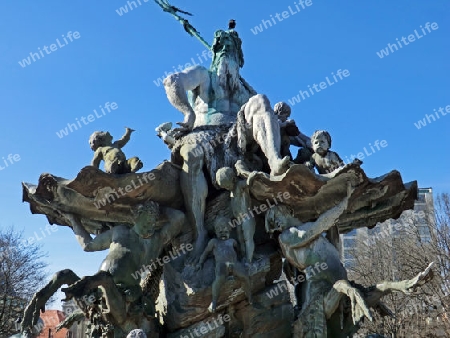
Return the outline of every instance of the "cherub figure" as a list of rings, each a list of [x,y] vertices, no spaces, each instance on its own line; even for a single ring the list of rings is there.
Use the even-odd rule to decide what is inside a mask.
[[[327,131],[319,130],[315,131],[311,138],[311,142],[314,153],[312,156],[310,162],[306,165],[311,168],[316,168],[319,174],[325,174],[333,172],[336,169],[344,165],[344,163],[337,153],[329,150],[331,147],[331,136]]]
[[[241,252],[246,254],[245,257],[247,262],[251,263],[253,259],[254,248],[255,246],[253,237],[255,232],[256,222],[254,218],[248,216],[248,210],[251,209],[251,202],[249,188],[247,179],[239,179],[232,168],[228,167],[223,167],[217,171],[216,178],[218,185],[222,188],[230,191],[231,203],[231,209],[236,220],[241,219],[241,224],[237,226],[238,241],[239,241]],[[243,170],[243,165],[241,161],[237,161],[236,166]]]
[[[295,121],[289,118],[291,114],[291,107],[287,103],[283,102],[279,102],[275,104],[274,109],[275,115],[277,116],[280,127],[281,141],[281,156],[288,156],[293,160],[290,150],[290,145],[292,145],[303,148],[309,152],[311,152],[312,147],[311,146],[310,138],[301,132],[296,125]]]
[[[125,133],[122,138],[112,143],[113,138],[109,132],[97,131],[90,136],[89,142],[91,149],[95,152],[91,165],[98,168],[102,159],[104,162],[104,169],[106,173],[115,174],[123,174],[136,172],[143,167],[142,161],[137,157],[133,157],[127,160],[125,155],[121,149],[123,147],[127,144],[130,139],[131,134],[134,130],[127,127]]]
[[[209,253],[213,253],[216,262],[215,269],[215,279],[212,285],[212,301],[208,309],[213,314],[216,310],[220,289],[227,278],[234,276],[242,282],[243,288],[248,300],[249,304],[252,304],[252,298],[249,277],[243,265],[238,261],[236,251],[237,247],[237,243],[234,239],[230,239],[230,231],[227,218],[223,217],[219,217],[216,221],[215,230],[217,238],[214,238],[209,241],[205,250],[201,256],[198,264],[196,268],[200,270]]]

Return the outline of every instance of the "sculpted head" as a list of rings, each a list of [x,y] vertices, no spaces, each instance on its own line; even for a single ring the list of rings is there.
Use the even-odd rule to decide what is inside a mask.
[[[233,29],[227,30],[229,31],[217,30],[214,34],[214,40],[212,46],[213,55],[212,66],[213,67],[218,64],[219,59],[225,56],[232,59],[236,60],[238,66],[242,67],[244,63],[243,56],[242,45],[242,41],[239,37],[238,33]]]
[[[112,140],[113,138],[110,134],[109,132],[97,131],[90,136],[89,143],[92,150],[95,151],[100,147],[109,146],[112,144]]]
[[[160,215],[159,204],[153,201],[149,201],[144,204],[138,206],[134,212],[135,222],[134,230],[140,237],[145,238],[150,238],[159,227],[158,227],[157,223]]]
[[[216,31],[212,47],[213,57],[210,70],[217,75],[218,82],[221,87],[226,88],[233,91],[238,89],[240,84],[240,79],[239,70],[244,64],[243,54],[241,46],[242,42],[237,33],[234,29],[226,31],[220,30]]]
[[[291,108],[287,103],[283,102],[279,102],[275,104],[274,109],[275,114],[277,115],[280,121],[285,122],[290,117],[291,113]]]
[[[229,239],[230,235],[230,227],[228,223],[230,221],[227,217],[219,216],[215,221],[214,227],[217,239],[225,240]]]
[[[127,338],[147,338],[147,336],[143,330],[139,329],[134,329],[136,330],[132,330],[127,336]]]
[[[218,170],[216,174],[216,180],[218,185],[222,188],[230,191],[234,189],[236,181],[236,175],[233,169],[229,167],[223,167]]]
[[[326,131],[322,130],[317,130],[319,131],[315,131],[311,138],[311,142],[314,152],[322,156],[325,156],[330,148],[331,148],[331,138],[330,134]]]
[[[265,224],[266,232],[271,233],[277,232],[282,232],[286,228],[290,226],[289,222],[289,218],[293,218],[293,213],[292,209],[287,206],[283,205],[278,205],[271,208],[266,212],[265,219]]]

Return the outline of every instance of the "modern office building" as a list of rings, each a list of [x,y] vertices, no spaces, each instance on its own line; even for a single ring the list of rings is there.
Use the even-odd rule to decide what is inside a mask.
[[[405,211],[399,219],[395,220],[391,219],[377,225],[372,229],[363,228],[354,230],[344,235],[340,235],[341,249],[341,259],[345,267],[350,267],[354,262],[353,251],[357,241],[363,241],[369,244],[376,238],[380,238],[393,239],[398,236],[409,226],[415,226],[419,234],[421,241],[426,242],[431,241],[430,225],[434,220],[434,210],[433,193],[432,188],[418,188],[418,198],[415,203],[414,210]]]
[[[396,220],[391,219],[377,225],[372,229],[363,228],[354,230],[347,234],[340,236],[341,244],[341,259],[345,267],[351,272],[350,268],[365,261],[356,260],[354,254],[354,248],[361,242],[369,246],[374,245],[376,240],[383,240],[387,245],[375,254],[391,258],[393,263],[391,280],[398,280],[395,267],[395,262],[398,257],[395,248],[395,241],[405,235],[414,234],[410,238],[414,241],[418,241],[422,243],[427,243],[431,242],[434,236],[435,224],[433,192],[432,188],[418,188],[418,198],[415,203],[414,210],[410,210],[403,212],[400,218]],[[415,328],[424,334],[423,337],[449,337],[448,332],[446,332],[444,322],[448,323],[448,316],[440,301],[435,301],[430,304],[421,303],[417,302],[407,303],[408,312],[405,314],[400,311],[399,316],[405,315],[409,318],[414,318]],[[405,332],[411,332],[409,327],[404,326],[397,333],[401,337],[406,337],[401,330],[405,330]],[[414,315],[420,311],[421,315],[414,317]],[[366,335],[361,335],[357,337],[366,337]],[[368,264],[373,264],[373,262],[368,262]],[[375,258],[375,264],[378,264]],[[374,267],[375,270],[380,267]]]

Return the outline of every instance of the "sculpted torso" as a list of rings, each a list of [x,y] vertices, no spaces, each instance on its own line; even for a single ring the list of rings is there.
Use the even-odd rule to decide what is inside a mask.
[[[142,268],[143,264],[150,264],[152,259],[156,259],[161,253],[163,247],[160,242],[164,240],[159,232],[154,233],[150,238],[141,238],[136,232],[124,225],[111,228],[111,241],[109,247],[109,252],[107,256],[101,264],[100,270],[110,272],[116,284],[135,285],[139,285],[139,279],[135,279],[133,275]]]
[[[299,269],[304,270],[308,267],[317,263],[321,264],[326,262],[327,268],[322,270],[319,274],[312,276],[311,279],[317,278],[321,280],[328,280],[332,283],[340,279],[346,278],[345,270],[340,260],[338,250],[325,238],[321,236],[307,246],[303,247],[295,247],[292,242],[292,235],[297,232],[301,232],[303,231],[296,228],[286,229],[280,236],[279,241],[283,253],[288,261]]]
[[[201,66],[197,66],[193,71],[197,74],[201,86],[191,91],[191,103],[196,116],[194,127],[205,125],[214,125],[229,124],[235,122],[237,114],[241,107],[249,100],[250,94],[243,86],[238,79],[235,88],[228,88],[221,85],[221,77],[214,72],[212,72]],[[227,59],[222,62],[227,62]]]
[[[235,240],[234,239],[230,239],[224,240],[215,239],[214,251],[213,252],[216,261],[216,265],[220,264],[221,263],[233,263],[237,262],[237,255],[235,249],[235,248],[237,244]]]
[[[245,180],[237,182],[236,188],[232,192],[231,197],[231,208],[233,213],[235,217],[238,217],[240,213],[244,213],[248,212],[248,208],[251,207],[251,202],[247,184]]]
[[[115,160],[119,160],[125,163],[126,159],[125,155],[122,151],[122,150],[116,147],[108,146],[105,147],[100,147],[97,151],[102,153],[104,161],[107,162],[112,162]]]
[[[101,270],[110,272],[114,279],[115,283],[123,283],[127,285],[138,285],[140,281],[133,278],[131,275],[141,268],[145,257],[146,250],[150,240],[140,238],[134,231],[129,229],[127,226],[122,225],[113,227],[111,235],[111,243],[109,247],[110,250],[107,256],[102,263],[100,269]]]
[[[325,157],[324,155],[323,157],[316,153],[312,155],[312,157],[314,161],[319,174],[323,174],[330,173],[334,170],[340,167],[342,163],[342,161],[337,155],[337,154],[329,150]]]

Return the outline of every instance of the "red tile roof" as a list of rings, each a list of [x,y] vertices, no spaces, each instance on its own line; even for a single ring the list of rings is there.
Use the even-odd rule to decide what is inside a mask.
[[[65,319],[64,312],[57,310],[46,310],[45,312],[41,312],[40,316],[44,322],[45,326],[42,332],[37,338],[48,338],[49,336],[49,330],[51,330],[51,335],[50,337],[55,338],[65,338],[68,331],[67,329],[63,329],[58,332],[57,333],[55,328],[59,323]]]

